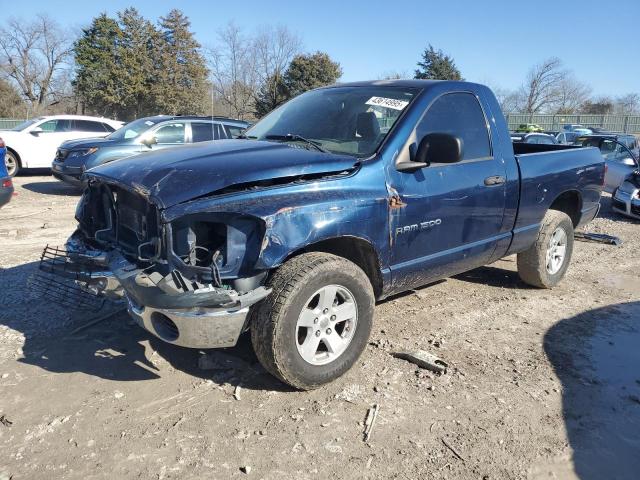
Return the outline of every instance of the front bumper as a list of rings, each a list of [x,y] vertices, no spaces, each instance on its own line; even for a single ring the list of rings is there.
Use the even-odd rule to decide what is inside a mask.
[[[228,288],[209,287],[188,291],[178,291],[169,280],[171,274],[164,277],[156,273],[149,274],[126,259],[115,250],[105,252],[86,249],[82,243],[72,237],[67,244],[67,254],[63,261],[49,265],[49,272],[75,279],[83,288],[103,296],[126,299],[129,313],[138,324],[157,337],[169,343],[189,348],[218,348],[234,346],[242,332],[246,330],[249,307],[266,297],[271,291],[261,286],[242,295]]]
[[[57,179],[75,186],[84,186],[87,184],[81,180],[81,178],[84,172],[82,167],[76,167],[65,165],[65,163],[54,160],[52,163],[51,171],[53,176]]]
[[[612,209],[617,212],[636,219],[640,219],[640,199],[638,197],[640,189],[636,190],[633,192],[627,192],[616,189],[612,198]]]

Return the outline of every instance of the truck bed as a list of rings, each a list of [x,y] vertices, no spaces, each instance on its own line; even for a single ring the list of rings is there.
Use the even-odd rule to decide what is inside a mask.
[[[509,253],[514,253],[529,246],[535,238],[542,220],[546,212],[553,204],[571,195],[578,195],[580,208],[572,217],[574,228],[589,221],[597,214],[605,170],[603,159],[598,149],[563,145],[553,145],[513,143],[515,156],[520,174],[520,198],[516,223],[514,227],[514,238]]]

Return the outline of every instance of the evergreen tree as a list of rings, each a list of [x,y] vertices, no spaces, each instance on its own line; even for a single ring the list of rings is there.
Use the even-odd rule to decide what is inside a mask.
[[[22,118],[25,114],[28,106],[23,101],[18,92],[12,85],[0,77],[0,117],[17,118]]]
[[[119,83],[116,87],[117,94],[121,101],[123,106],[120,119],[127,120],[162,113],[156,105],[154,95],[154,86],[158,81],[158,74],[161,68],[160,55],[163,38],[158,30],[147,20],[143,18],[135,8],[128,8],[118,14],[122,37],[117,49]]]
[[[415,74],[414,78],[419,79],[446,80],[463,80],[460,72],[456,66],[452,57],[448,56],[441,50],[435,50],[431,44],[424,51],[422,55],[422,61],[417,64],[419,68],[415,70]]]
[[[328,54],[321,52],[317,52],[313,54],[304,54],[295,56],[286,71],[284,81],[287,91],[288,98],[291,98],[309,90],[334,83],[342,76],[342,70],[339,63],[333,61]]]
[[[75,42],[74,51],[76,67],[76,76],[73,85],[82,105],[82,109],[108,116],[120,116],[123,102],[119,95],[119,85],[121,81],[118,77],[119,72],[118,47],[122,39],[122,32],[117,22],[103,13],[94,19],[90,27],[83,29],[83,35]]]
[[[275,74],[270,76],[260,88],[255,99],[255,112],[257,117],[260,118],[276,108],[290,98],[289,91],[285,83],[285,77],[282,75]]]
[[[195,39],[193,34],[190,30],[190,21],[180,10],[172,9],[167,16],[160,19],[160,25],[162,40],[159,46],[160,58],[160,68],[154,90],[157,106],[164,112],[171,114],[193,114],[202,113],[204,101],[207,95],[208,85],[207,79],[208,71],[205,60],[200,50],[201,46]]]

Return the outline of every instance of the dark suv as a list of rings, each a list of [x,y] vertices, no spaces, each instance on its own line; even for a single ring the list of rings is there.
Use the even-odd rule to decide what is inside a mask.
[[[60,180],[78,186],[83,186],[82,176],[85,170],[116,160],[149,151],[187,144],[214,140],[238,138],[250,124],[244,121],[221,117],[177,116],[155,116],[135,120],[125,125],[105,138],[95,138],[66,141],[58,148],[52,166],[52,174]]]

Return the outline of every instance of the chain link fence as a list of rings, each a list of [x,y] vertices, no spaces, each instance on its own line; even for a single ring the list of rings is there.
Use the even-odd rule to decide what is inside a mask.
[[[615,132],[633,133],[636,134],[640,133],[640,115],[593,115],[589,114],[561,115],[544,114],[536,115],[507,113],[506,117],[510,130],[516,130],[519,125],[527,123],[537,124],[546,131],[560,131],[565,124],[578,124],[588,127],[601,127],[607,130]]]
[[[10,129],[16,126],[25,121],[24,119],[0,119],[0,129]]]

